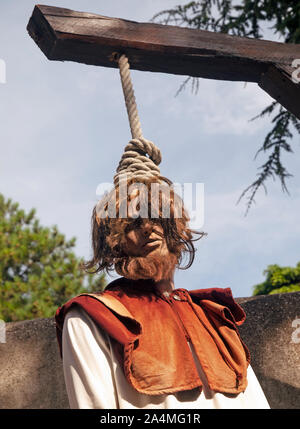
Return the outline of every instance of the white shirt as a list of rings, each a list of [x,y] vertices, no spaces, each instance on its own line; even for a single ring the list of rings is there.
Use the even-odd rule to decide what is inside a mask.
[[[149,395],[139,393],[129,384],[114,354],[109,337],[105,332],[99,329],[90,317],[83,309],[77,307],[72,309],[67,313],[64,323],[62,339],[63,361],[63,367],[66,387],[71,409],[141,409],[145,408],[166,409],[241,409],[245,408],[258,409],[270,409],[269,405],[251,366],[248,367],[247,377],[248,385],[245,391],[237,395],[227,394],[211,391],[207,383],[199,361],[194,353],[192,346],[190,346],[203,386],[202,391],[198,388],[173,394]]]

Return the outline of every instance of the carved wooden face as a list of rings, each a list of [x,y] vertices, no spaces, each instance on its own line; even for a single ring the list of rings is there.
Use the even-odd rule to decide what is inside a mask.
[[[119,258],[115,258],[115,269],[117,273],[127,278],[134,279],[151,279],[157,282],[162,280],[171,278],[175,269],[178,260],[176,255],[169,250],[165,236],[163,227],[157,221],[146,218],[137,218],[130,221],[122,232],[122,236],[120,245],[123,256]]]
[[[132,228],[127,228],[124,235],[123,239],[122,248],[125,254],[129,256],[141,256],[145,257],[150,254],[153,255],[167,256],[169,254],[169,250],[164,236],[164,232],[162,226],[158,224],[153,222],[149,219],[138,219],[135,223],[134,221]]]

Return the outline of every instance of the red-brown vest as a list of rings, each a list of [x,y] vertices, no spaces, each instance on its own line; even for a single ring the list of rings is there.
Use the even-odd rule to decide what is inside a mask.
[[[98,326],[106,331],[110,337],[127,380],[138,392],[150,395],[169,394],[202,386],[188,342],[191,342],[205,374],[210,387],[213,391],[236,394],[245,390],[247,385],[247,368],[250,361],[249,351],[241,339],[237,327],[245,321],[245,312],[234,300],[230,288],[217,288],[188,291],[184,289],[176,289],[166,296],[155,291],[151,280],[142,280],[134,281],[121,277],[110,283],[103,292],[95,294],[82,294],[70,300],[58,309],[55,316],[58,342],[62,358],[62,333],[64,318],[70,308],[76,305],[84,309]]]

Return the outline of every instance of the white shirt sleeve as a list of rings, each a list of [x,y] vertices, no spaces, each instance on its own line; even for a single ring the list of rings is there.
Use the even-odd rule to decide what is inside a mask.
[[[62,353],[64,377],[70,406],[71,409],[114,409],[118,408],[116,391],[114,383],[111,361],[111,357],[108,339],[106,334],[97,327],[86,312],[77,307],[71,309],[67,314],[64,323],[62,337]]]

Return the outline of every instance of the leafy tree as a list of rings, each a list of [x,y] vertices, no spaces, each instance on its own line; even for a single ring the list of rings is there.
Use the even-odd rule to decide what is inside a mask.
[[[11,199],[5,200],[4,196],[0,193],[0,285],[1,289],[0,302],[0,319],[7,322],[38,318],[45,318],[54,316],[56,309],[69,299],[81,293],[102,290],[105,285],[104,274],[96,277],[87,274],[79,268],[82,260],[75,256],[72,249],[75,245],[76,238],[66,241],[65,236],[59,232],[56,226],[50,228],[40,226],[38,221],[35,217],[35,208],[27,214],[21,210],[18,203],[13,203]]]
[[[245,37],[263,38],[264,29],[268,23],[277,35],[286,43],[300,43],[300,2],[284,0],[242,0],[238,2],[231,0],[203,0],[199,1],[191,1],[183,5],[178,5],[172,9],[164,10],[153,16],[152,20],[164,24],[170,24],[198,29],[218,32]],[[238,201],[247,195],[248,199],[246,214],[254,201],[257,190],[262,187],[266,190],[266,180],[271,178],[280,180],[283,191],[287,192],[286,179],[291,176],[281,162],[282,151],[293,152],[289,140],[293,137],[292,128],[300,134],[300,122],[297,117],[288,111],[277,102],[273,102],[251,120],[263,117],[267,115],[271,116],[271,127],[260,149],[256,153],[255,158],[261,152],[268,153],[268,158],[264,164],[259,167],[258,177],[242,193]],[[183,83],[177,93],[181,91],[192,78],[192,92],[197,92],[199,85],[198,78],[188,77]]]
[[[300,261],[295,268],[291,267],[281,267],[275,264],[273,265],[269,265],[265,271],[264,270],[264,275],[266,275],[266,280],[262,283],[254,286],[254,290],[253,295],[272,294],[300,291]]]

